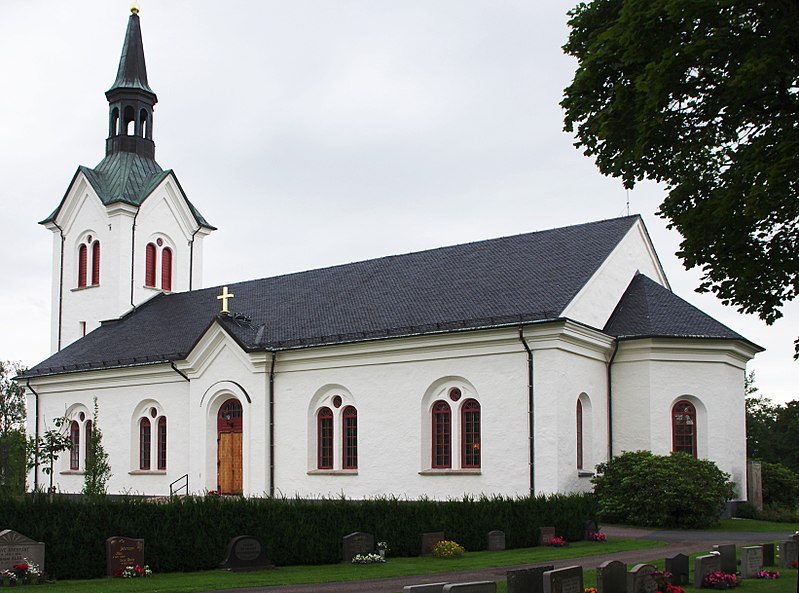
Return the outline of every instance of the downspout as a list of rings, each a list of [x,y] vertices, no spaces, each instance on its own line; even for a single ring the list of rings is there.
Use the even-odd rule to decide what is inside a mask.
[[[613,351],[607,363],[606,370],[607,392],[607,421],[608,443],[608,461],[613,457],[613,435],[612,412],[612,364],[618,351],[618,339],[616,338],[613,342]]]
[[[194,243],[196,234],[200,231],[202,227],[198,225],[198,228],[192,233],[191,238],[189,242],[190,251],[189,285],[188,289],[190,292],[193,288],[193,265]]]
[[[527,354],[528,395],[528,428],[529,450],[529,489],[531,497],[535,496],[535,462],[534,419],[534,365],[533,354],[526,341],[524,335],[524,329],[522,325],[519,328],[519,338]]]
[[[275,372],[276,352],[273,351],[269,376],[269,400],[268,404],[269,408],[269,457],[270,461],[269,474],[269,494],[270,498],[274,498],[275,488],[274,482],[275,470],[275,458],[274,429],[275,425],[274,420],[274,378]]]
[[[187,382],[191,382],[188,376],[176,367],[176,366],[173,361],[170,361],[170,364],[173,370],[186,380]]]
[[[136,259],[135,244],[136,220],[140,211],[140,207],[136,212],[133,218],[131,241],[131,272],[130,279],[131,277],[130,302],[131,307],[135,312],[136,306],[134,303],[135,272],[135,257]]]
[[[26,379],[26,387],[34,394],[35,400],[35,438],[37,445],[34,449],[34,491],[38,491],[39,458],[39,449],[38,444],[40,436],[39,421],[39,395],[33,388],[30,382],[30,379]]]
[[[57,340],[57,347],[56,351],[60,351],[62,342],[63,307],[64,266],[64,252],[65,236],[62,228],[53,220],[52,223],[59,231],[61,239],[60,258],[59,283],[58,304],[58,317]]]

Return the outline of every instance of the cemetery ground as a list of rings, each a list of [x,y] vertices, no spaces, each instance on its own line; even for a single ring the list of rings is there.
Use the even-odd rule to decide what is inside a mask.
[[[442,559],[430,557],[394,558],[388,555],[388,563],[362,566],[347,564],[281,567],[271,570],[247,572],[208,571],[192,573],[155,574],[151,577],[140,579],[103,579],[57,582],[44,589],[56,593],[146,593],[193,593],[225,590],[229,592],[249,590],[265,593],[308,593],[397,592],[406,584],[441,581],[457,582],[488,579],[498,581],[497,592],[504,593],[508,590],[503,579],[506,570],[538,564],[553,564],[557,566],[580,565],[584,567],[585,587],[595,586],[595,567],[606,558],[619,559],[631,566],[639,562],[648,562],[663,571],[665,558],[681,550],[687,553],[692,549],[690,566],[693,570],[693,558],[710,550],[715,543],[734,542],[739,546],[781,539],[799,529],[799,524],[772,523],[749,520],[725,520],[720,527],[702,531],[668,532],[652,530],[634,530],[604,526],[603,531],[609,535],[609,542],[575,542],[563,548],[543,546],[494,552],[470,552],[457,559]],[[796,590],[797,569],[779,569],[781,576],[778,580],[746,579],[739,587],[745,593],[780,593]],[[683,587],[687,593],[699,590],[688,585]],[[623,536],[631,533],[637,534],[633,538]]]

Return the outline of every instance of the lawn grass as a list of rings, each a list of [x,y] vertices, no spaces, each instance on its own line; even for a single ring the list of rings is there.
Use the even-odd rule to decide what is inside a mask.
[[[722,519],[719,526],[709,529],[708,531],[748,532],[778,532],[785,533],[787,538],[787,536],[794,533],[799,530],[799,523],[789,523],[773,522],[749,519]]]

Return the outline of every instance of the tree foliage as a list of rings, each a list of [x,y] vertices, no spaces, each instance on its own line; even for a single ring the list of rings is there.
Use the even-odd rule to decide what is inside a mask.
[[[30,437],[27,444],[28,458],[28,469],[36,469],[37,472],[41,466],[41,471],[49,476],[49,486],[51,493],[54,489],[53,480],[54,465],[61,453],[71,448],[71,441],[68,433],[70,422],[67,417],[58,417],[53,420],[54,427],[47,430],[38,437]]]
[[[799,501],[799,475],[784,465],[779,463],[761,462],[762,489],[763,503],[768,506],[777,506],[786,508],[796,511]]]
[[[24,389],[11,379],[26,369],[19,362],[0,361],[0,489],[18,493],[25,490],[25,436],[24,431],[26,416]]]
[[[90,497],[100,497],[105,495],[107,491],[107,484],[112,474],[107,454],[102,443],[102,433],[98,421],[98,402],[95,396],[91,430],[87,443],[87,454],[84,478],[83,494]]]
[[[799,198],[799,5],[793,0],[595,0],[580,4],[569,13],[571,32],[564,50],[579,60],[575,77],[564,93],[565,129],[576,134],[576,145],[594,158],[601,173],[622,178],[626,188],[645,178],[664,183],[669,192],[658,213],[684,236],[678,254],[688,268],[699,267],[704,274],[698,291],[712,291],[723,301],[772,323],[781,316],[781,306],[799,294]]]
[[[597,474],[592,480],[599,507],[600,518],[609,522],[668,528],[703,528],[717,523],[724,509],[725,502],[734,496],[734,484],[729,481],[730,476],[718,468],[712,461],[697,459],[685,453],[673,453],[667,456],[657,456],[647,450],[623,453],[597,466]]]

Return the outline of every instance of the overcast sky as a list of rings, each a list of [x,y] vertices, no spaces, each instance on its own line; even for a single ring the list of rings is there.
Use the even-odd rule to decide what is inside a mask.
[[[204,284],[208,286],[626,215],[627,194],[618,180],[603,178],[562,129],[561,95],[576,66],[560,49],[567,37],[566,14],[574,2],[530,0],[141,0],[141,20],[150,86],[158,96],[153,125],[157,162],[174,170],[188,196],[217,231],[205,240]],[[37,223],[57,207],[78,165],[94,166],[103,158],[108,108],[104,93],[114,81],[129,13],[128,0],[4,0],[0,31],[0,139],[0,260],[6,275],[0,285],[0,359],[20,360],[30,367],[49,355],[52,234]],[[752,364],[761,393],[781,402],[799,397],[799,364],[792,361],[792,343],[799,331],[799,304],[785,308],[785,317],[772,327],[694,292],[700,273],[685,270],[674,254],[681,238],[654,214],[664,195],[661,187],[646,183],[629,192],[630,212],[642,214],[674,292],[766,349]]]

